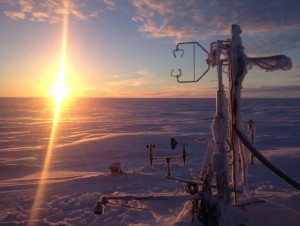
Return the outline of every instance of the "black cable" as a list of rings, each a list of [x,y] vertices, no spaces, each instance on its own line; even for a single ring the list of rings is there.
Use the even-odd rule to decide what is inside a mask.
[[[291,185],[295,188],[299,190],[300,190],[300,184],[295,180],[289,177],[289,176],[279,169],[264,157],[248,140],[249,139],[245,138],[241,131],[238,129],[236,125],[234,126],[234,130],[237,135],[241,141],[248,149],[251,153],[253,153],[256,158],[264,165],[268,168],[274,173],[281,178],[286,182]]]

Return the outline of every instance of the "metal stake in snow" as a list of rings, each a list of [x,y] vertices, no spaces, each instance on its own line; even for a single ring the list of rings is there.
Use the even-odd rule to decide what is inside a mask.
[[[288,70],[292,68],[292,63],[290,59],[284,55],[279,55],[267,57],[250,58],[245,55],[240,35],[242,31],[238,25],[232,25],[231,34],[232,32],[232,38],[225,41],[221,40],[211,43],[210,52],[206,50],[198,42],[188,42],[178,43],[173,53],[176,58],[176,52],[181,52],[181,58],[184,54],[184,50],[179,47],[192,44],[194,48],[197,46],[202,50],[208,54],[207,64],[208,68],[196,79],[195,72],[195,53],[194,56],[194,80],[183,80],[181,68],[178,75],[173,75],[173,69],[170,76],[175,77],[179,83],[197,82],[206,74],[210,67],[217,67],[218,89],[216,96],[216,110],[211,127],[213,135],[213,141],[208,144],[200,176],[204,183],[203,189],[210,192],[213,186],[214,180],[216,185],[218,197],[224,199],[228,202],[230,201],[230,191],[237,191],[236,190],[239,162],[240,161],[242,172],[240,173],[245,195],[249,197],[249,192],[247,186],[247,165],[245,159],[245,150],[244,146],[260,161],[277,175],[290,184],[300,190],[299,183],[290,178],[268,161],[261,153],[256,150],[248,139],[243,129],[241,107],[240,103],[243,79],[247,73],[247,67],[257,66],[266,71],[283,70]],[[226,100],[222,78],[222,72],[227,73],[229,81],[228,111],[226,111]],[[230,186],[228,180],[229,174],[227,164],[227,153],[230,153],[231,163],[231,181]],[[237,200],[236,193],[233,192],[232,198],[235,204]]]

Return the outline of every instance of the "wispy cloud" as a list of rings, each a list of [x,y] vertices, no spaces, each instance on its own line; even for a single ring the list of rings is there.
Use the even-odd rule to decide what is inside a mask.
[[[149,83],[149,80],[153,79],[156,75],[157,76],[155,72],[148,68],[144,68],[139,70],[138,70],[135,75],[125,75],[119,76],[121,75],[114,75],[112,78],[114,79],[106,84],[111,87],[118,87],[137,88],[142,87]]]
[[[136,72],[139,77],[142,76],[145,78],[151,78],[149,77],[154,78],[152,77],[157,76],[157,73],[152,70],[148,68],[143,68],[145,69],[141,69]]]
[[[15,20],[20,20],[25,19],[25,14],[26,13],[20,12],[4,11],[4,15],[9,18]]]
[[[300,86],[298,85],[292,85],[290,86],[264,86],[248,88],[247,87],[244,89],[245,93],[245,96],[252,97],[262,97],[262,93],[264,97],[290,97],[299,98],[300,96]]]
[[[166,39],[173,42],[192,40],[202,41],[203,40],[214,40],[228,37],[231,24],[239,24],[243,29],[247,51],[254,54],[267,53],[271,53],[275,54],[293,48],[300,48],[300,12],[300,1],[296,0],[263,0],[240,1],[234,0],[229,0],[225,2],[222,0],[174,0],[170,1],[152,0],[100,0],[96,1],[86,0],[14,0],[9,1],[0,1],[0,5],[3,4],[7,5],[4,15],[9,18],[17,20],[26,19],[34,21],[54,23],[61,20],[62,14],[67,13],[71,16],[79,20],[87,20],[98,15],[105,10],[117,11],[118,10],[127,12],[134,22],[138,24],[138,31],[146,38]],[[66,8],[66,2],[68,2],[68,8]]]
[[[80,20],[86,20],[91,17],[97,16],[99,14],[101,7],[91,9],[91,7],[88,7],[88,0],[15,0],[17,1],[2,2],[2,4],[6,4],[10,11],[5,11],[4,14],[7,17],[13,19],[27,19],[31,21],[35,21],[53,23],[59,22],[64,14],[67,14],[71,16]]]
[[[300,84],[300,74],[293,74],[295,75],[291,75],[289,76],[289,80],[287,82],[288,84],[297,85],[295,84]]]
[[[210,1],[198,0],[200,1],[188,0],[184,1],[178,0],[169,1],[149,0],[130,1],[136,10],[136,14],[132,19],[139,24],[139,30],[145,37],[152,38],[167,38],[174,41],[197,40],[204,40],[216,35],[228,35],[229,31],[229,25],[236,23],[241,25],[244,31],[244,35],[251,36],[256,36],[257,43],[251,43],[250,49],[253,51],[260,49],[265,46],[264,52],[269,51],[274,52],[280,51],[285,48],[300,47],[300,41],[298,38],[300,34],[299,28],[300,14],[300,2],[296,0],[289,1],[283,0],[279,0],[275,1],[271,0],[262,1],[258,0],[246,1],[228,1],[216,0]],[[271,45],[269,40],[267,46],[264,40],[267,35],[272,35]]]

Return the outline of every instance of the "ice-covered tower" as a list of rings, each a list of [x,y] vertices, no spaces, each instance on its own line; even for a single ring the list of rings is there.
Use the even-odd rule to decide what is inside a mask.
[[[196,42],[188,42],[178,43],[174,52],[182,52],[181,56],[183,56],[184,50],[180,49],[181,45],[192,44],[195,52],[195,46],[199,46],[202,50],[208,54],[207,64],[209,68],[196,80],[194,68],[194,80],[190,80],[186,81],[182,79],[182,73],[179,68],[179,75],[170,75],[177,77],[177,81],[181,83],[192,82],[198,82],[206,73],[210,67],[217,67],[218,89],[216,95],[216,110],[211,127],[213,137],[212,142],[209,142],[205,155],[200,176],[204,183],[203,190],[211,193],[215,186],[219,198],[228,202],[233,198],[232,202],[236,203],[236,198],[237,185],[240,181],[243,187],[244,194],[248,197],[250,196],[247,186],[247,158],[246,151],[251,151],[254,156],[276,174],[292,185],[297,187],[297,184],[274,166],[256,150],[248,139],[244,130],[241,106],[242,83],[247,73],[247,69],[256,66],[266,71],[283,70],[288,70],[292,68],[292,64],[290,59],[284,55],[278,55],[266,57],[250,58],[245,55],[240,34],[243,32],[239,25],[231,25],[231,39],[223,40],[219,40],[211,43],[209,52]],[[226,73],[229,81],[229,87],[228,98],[226,99],[223,83],[223,72]]]

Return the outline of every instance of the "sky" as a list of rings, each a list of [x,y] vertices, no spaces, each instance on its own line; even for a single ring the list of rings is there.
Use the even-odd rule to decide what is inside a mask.
[[[65,66],[64,81],[68,94],[73,97],[201,97],[215,97],[217,85],[216,69],[212,68],[198,83],[180,84],[170,75],[173,68],[175,74],[180,67],[182,71],[182,79],[190,79],[192,74],[193,62],[190,52],[187,50],[182,58],[174,58],[172,51],[178,42],[189,41],[197,41],[208,50],[211,42],[231,38],[230,33],[231,24],[239,24],[243,31],[241,35],[246,54],[250,57],[284,54],[290,57],[294,67],[289,71],[265,72],[256,68],[250,69],[243,83],[243,97],[300,97],[300,0],[247,0],[174,0],[170,1],[140,0],[0,0],[0,97],[48,97],[58,79],[63,53],[65,53]],[[196,69],[197,75],[205,71],[205,60],[207,56],[197,49]],[[68,15],[67,26],[64,26],[64,15]],[[224,74],[225,85],[227,79]]]

